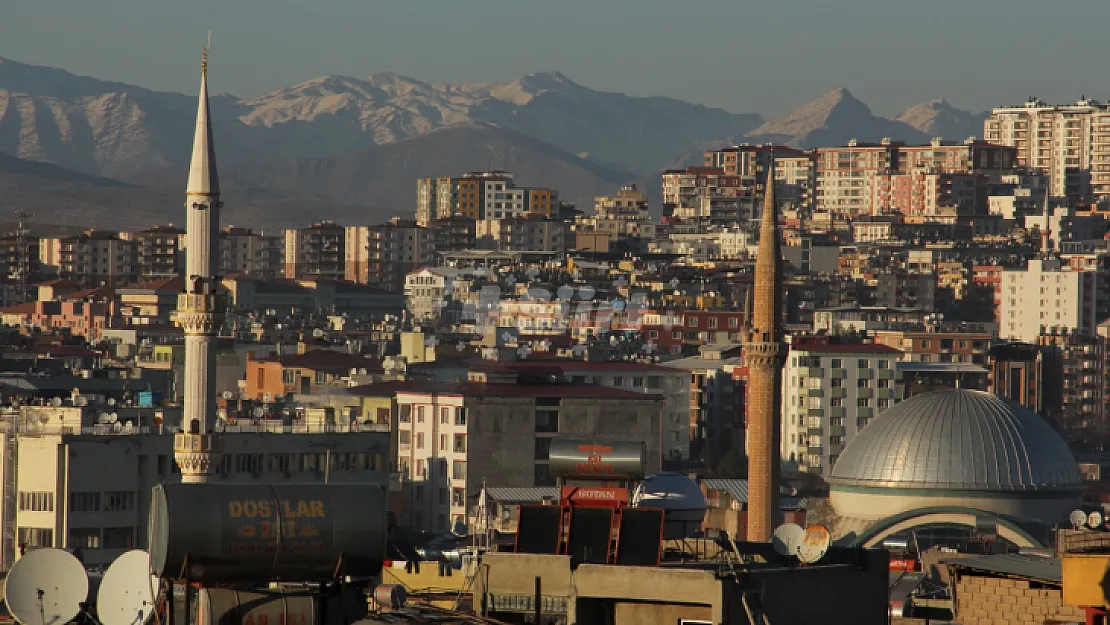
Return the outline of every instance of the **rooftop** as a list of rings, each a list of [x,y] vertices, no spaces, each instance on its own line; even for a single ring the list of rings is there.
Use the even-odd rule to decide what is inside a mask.
[[[601,386],[577,384],[533,384],[454,382],[443,382],[416,380],[374,383],[351,388],[348,392],[355,395],[384,397],[402,393],[462,396],[491,397],[553,397],[642,400],[655,400],[661,396],[617,389]]]
[[[1062,568],[1060,559],[1030,554],[995,554],[955,558],[942,561],[957,568],[1060,584],[1062,580]]]

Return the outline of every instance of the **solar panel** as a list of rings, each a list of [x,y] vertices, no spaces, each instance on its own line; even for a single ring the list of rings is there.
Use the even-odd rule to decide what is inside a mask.
[[[659,562],[664,518],[664,511],[660,509],[638,508],[624,508],[622,512],[619,539],[615,563],[619,565],[634,566],[658,566]]]
[[[561,516],[562,510],[559,506],[539,505],[521,505],[519,509],[519,518],[516,542],[516,553],[545,554],[558,554],[561,537]]]
[[[568,551],[573,563],[590,563],[603,564],[608,563],[613,509],[609,508],[597,508],[581,507],[572,509],[570,527]]]

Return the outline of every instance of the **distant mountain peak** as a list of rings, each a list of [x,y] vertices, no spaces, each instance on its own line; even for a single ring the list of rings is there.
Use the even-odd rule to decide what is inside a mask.
[[[952,105],[943,98],[935,98],[928,101],[911,106],[897,116],[896,120],[929,135],[951,140],[962,140],[972,136],[981,136],[983,129],[983,121],[988,117],[986,113],[974,113],[957,108]]]

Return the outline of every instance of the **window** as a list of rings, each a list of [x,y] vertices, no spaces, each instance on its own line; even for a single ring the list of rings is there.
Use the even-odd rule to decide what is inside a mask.
[[[843,407],[843,398],[830,398],[830,407]],[[816,398],[819,399],[821,398]]]
[[[69,536],[68,547],[72,549],[80,548],[83,549],[96,549],[100,547],[101,540],[99,528],[71,528]]]
[[[120,549],[129,549],[133,547],[133,543],[134,531],[132,527],[109,527],[104,529],[104,544],[105,548]]]
[[[399,417],[398,419],[399,423],[411,423],[411,418],[412,406],[407,404],[399,406]]]
[[[548,438],[535,438],[535,460],[545,460],[549,459],[550,449],[552,439]]]
[[[465,407],[456,408],[455,419],[455,426],[463,426],[467,425],[467,415]]]
[[[632,386],[635,388],[642,388],[644,385],[644,377],[632,377]]]
[[[555,481],[550,471],[550,468],[548,464],[536,464],[534,471],[534,484],[537,486],[550,486],[555,484]]]
[[[870,379],[861,378],[857,380],[857,388],[870,388]]]
[[[455,434],[454,438],[454,442],[453,451],[456,453],[465,453],[467,449],[467,437],[464,435]]]
[[[716,317],[712,317],[707,320],[707,325],[708,329],[716,329],[718,326],[718,320]]]
[[[117,512],[130,511],[134,509],[134,493],[131,491],[110,491],[104,493],[104,512]],[[258,457],[261,458],[261,454],[257,454]]]
[[[891,388],[890,387],[890,380],[886,379],[882,379],[878,380],[878,388],[883,389]]]
[[[48,528],[18,527],[18,542],[20,546],[33,547],[53,547],[53,530]]]
[[[868,407],[870,406],[870,402],[869,398],[858,398],[857,401],[857,407]]]
[[[398,442],[401,444],[406,445],[410,444],[411,440],[411,433],[407,430],[400,430],[398,433]]]
[[[658,389],[662,387],[661,378],[657,376],[651,376],[647,378],[647,387],[650,389]]]
[[[465,489],[459,488],[451,489],[452,496],[451,505],[454,507],[460,507],[465,506]]]
[[[889,360],[879,360],[877,366],[880,369],[888,369],[889,367]]]
[[[19,492],[19,511],[31,511],[54,512],[54,493],[46,491],[35,491],[31,492],[25,491]]]
[[[424,433],[417,433],[416,442],[416,449],[424,449]]]
[[[442,451],[447,449],[448,439],[448,435],[444,434],[440,434],[440,441],[439,450]]]
[[[831,359],[831,360],[830,364],[831,368],[843,368],[843,364],[841,359]]]
[[[734,328],[732,329],[738,328],[738,318],[734,317],[733,317],[729,319],[729,328]]]
[[[452,465],[452,478],[462,480],[466,479],[467,472],[466,469],[466,462],[462,461],[455,461]]]
[[[417,423],[425,423],[425,406],[418,406],[417,413]]]
[[[829,441],[831,445],[842,445],[844,441],[844,437],[839,435],[834,436],[830,436]]]
[[[612,386],[623,387],[624,385],[624,378],[621,376],[614,376],[612,379]]]
[[[449,424],[449,414],[450,408],[446,407],[442,407],[440,412],[441,412],[440,424]]]
[[[831,388],[843,388],[843,378],[832,378],[830,381]]]
[[[870,367],[870,363],[868,359],[859,359],[857,363],[857,367],[861,369],[865,369]]]
[[[70,512],[98,512],[100,509],[100,492],[72,492],[70,495],[70,505],[69,503]]]
[[[891,401],[888,399],[878,399],[878,409],[884,409],[889,408]]]
[[[857,418],[857,427],[860,428],[866,427],[870,421],[870,419],[865,417]]]
[[[425,467],[425,461],[422,459],[417,459],[415,466],[415,477],[427,479],[427,473]]]
[[[559,415],[558,411],[546,410],[538,410],[535,414],[535,429],[537,433],[553,433],[558,432]]]

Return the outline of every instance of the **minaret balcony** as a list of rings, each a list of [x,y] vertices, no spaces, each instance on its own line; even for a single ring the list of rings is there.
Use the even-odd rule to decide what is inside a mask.
[[[178,298],[177,309],[178,313],[196,313],[219,314],[226,310],[227,299],[225,295],[221,293],[200,294],[190,293],[179,293]]]

